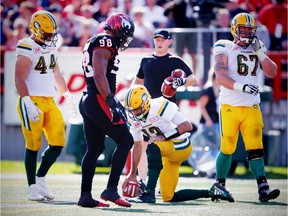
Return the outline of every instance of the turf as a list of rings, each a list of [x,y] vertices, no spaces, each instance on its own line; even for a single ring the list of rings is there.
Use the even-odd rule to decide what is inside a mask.
[[[216,203],[207,198],[179,203],[164,203],[159,197],[156,204],[132,204],[132,208],[123,208],[111,203],[109,208],[83,208],[76,205],[79,198],[81,179],[81,175],[77,174],[49,174],[47,177],[47,184],[56,197],[53,201],[36,202],[28,201],[26,197],[26,190],[27,190],[25,173],[17,174],[1,173],[1,215],[26,216],[80,216],[92,215],[107,216],[163,216],[213,216],[245,216],[243,215],[252,216],[287,216],[287,180],[269,180],[271,188],[279,188],[281,193],[278,199],[265,203],[259,203],[255,180],[227,179],[227,187],[234,197],[236,201],[235,203],[230,203],[223,201]],[[205,178],[194,178],[180,177],[177,189],[187,188],[208,189],[213,184],[214,180]],[[108,175],[104,174],[96,174],[94,178],[93,187],[93,194],[94,198],[98,199],[107,182]],[[121,176],[120,185],[125,177]]]

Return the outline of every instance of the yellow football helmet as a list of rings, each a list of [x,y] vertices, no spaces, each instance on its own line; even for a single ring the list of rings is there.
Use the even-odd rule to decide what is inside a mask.
[[[148,91],[145,86],[141,85],[134,85],[129,88],[129,89],[125,95],[124,100],[124,105],[125,107],[128,111],[129,117],[134,120],[142,120],[149,111],[150,107],[150,101],[151,97]]]
[[[54,15],[47,11],[41,10],[36,12],[32,15],[32,17],[29,26],[29,28],[34,38],[38,41],[48,46],[54,46],[58,40],[58,36],[57,35],[59,31],[59,29],[55,19]]]
[[[239,13],[232,19],[231,26],[231,34],[232,34],[234,38],[236,38],[242,42],[248,45],[252,42],[256,33],[257,27],[255,19],[249,14],[247,13]],[[249,31],[242,29],[239,28],[244,27],[251,29]]]

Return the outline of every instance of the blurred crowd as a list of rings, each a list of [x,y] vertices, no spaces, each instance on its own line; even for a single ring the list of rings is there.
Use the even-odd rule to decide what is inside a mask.
[[[128,14],[133,20],[135,24],[135,36],[130,47],[137,47],[148,48],[152,47],[153,32],[157,28],[195,28],[199,27],[220,28],[226,29],[230,28],[231,19],[239,12],[247,12],[252,14],[256,18],[259,32],[259,36],[266,46],[268,50],[287,50],[287,0],[221,0],[217,1],[189,0],[65,0],[31,0],[27,1],[15,0],[1,0],[1,46],[5,46],[5,50],[14,50],[18,40],[29,35],[29,24],[31,16],[36,10],[46,9],[55,15],[60,29],[60,39],[58,42],[58,47],[83,47],[86,40],[95,34],[103,31],[103,23],[111,12],[122,12]],[[186,48],[191,56],[193,61],[195,61],[196,48],[197,39],[189,42],[191,34],[186,37],[184,33],[182,36],[175,40],[175,51],[180,56],[184,54],[186,39],[188,44]],[[231,39],[230,30],[228,33],[222,32],[217,32],[217,39]]]

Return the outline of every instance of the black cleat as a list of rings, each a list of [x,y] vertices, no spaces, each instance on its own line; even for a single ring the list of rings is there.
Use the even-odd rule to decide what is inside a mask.
[[[86,196],[82,196],[79,198],[78,205],[82,207],[87,207],[91,208],[96,207],[109,207],[109,204],[103,203],[93,199],[91,195],[84,195]]]
[[[280,190],[279,189],[275,189],[273,190],[263,190],[259,192],[259,198],[260,202],[267,202],[272,199],[276,199],[280,194]]]
[[[235,202],[233,197],[231,193],[230,192],[226,190],[226,188],[218,183],[214,183],[210,189],[209,191],[209,195],[213,198],[211,200],[213,201],[226,200],[230,202]]]
[[[139,180],[138,185],[139,183],[139,196],[143,194],[145,190],[146,185],[145,184],[143,180]]]
[[[152,191],[148,190],[150,191],[145,191],[143,194],[136,198],[133,198],[128,200],[129,202],[142,203],[156,203],[155,191]]]

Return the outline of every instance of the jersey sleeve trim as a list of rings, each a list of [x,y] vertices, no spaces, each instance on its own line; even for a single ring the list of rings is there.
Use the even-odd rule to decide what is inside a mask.
[[[28,44],[25,44],[21,43],[17,45],[17,48],[22,49],[28,50],[31,51],[32,50],[32,46]]]
[[[158,115],[162,117],[169,103],[167,100],[164,100],[161,105],[158,111]]]

